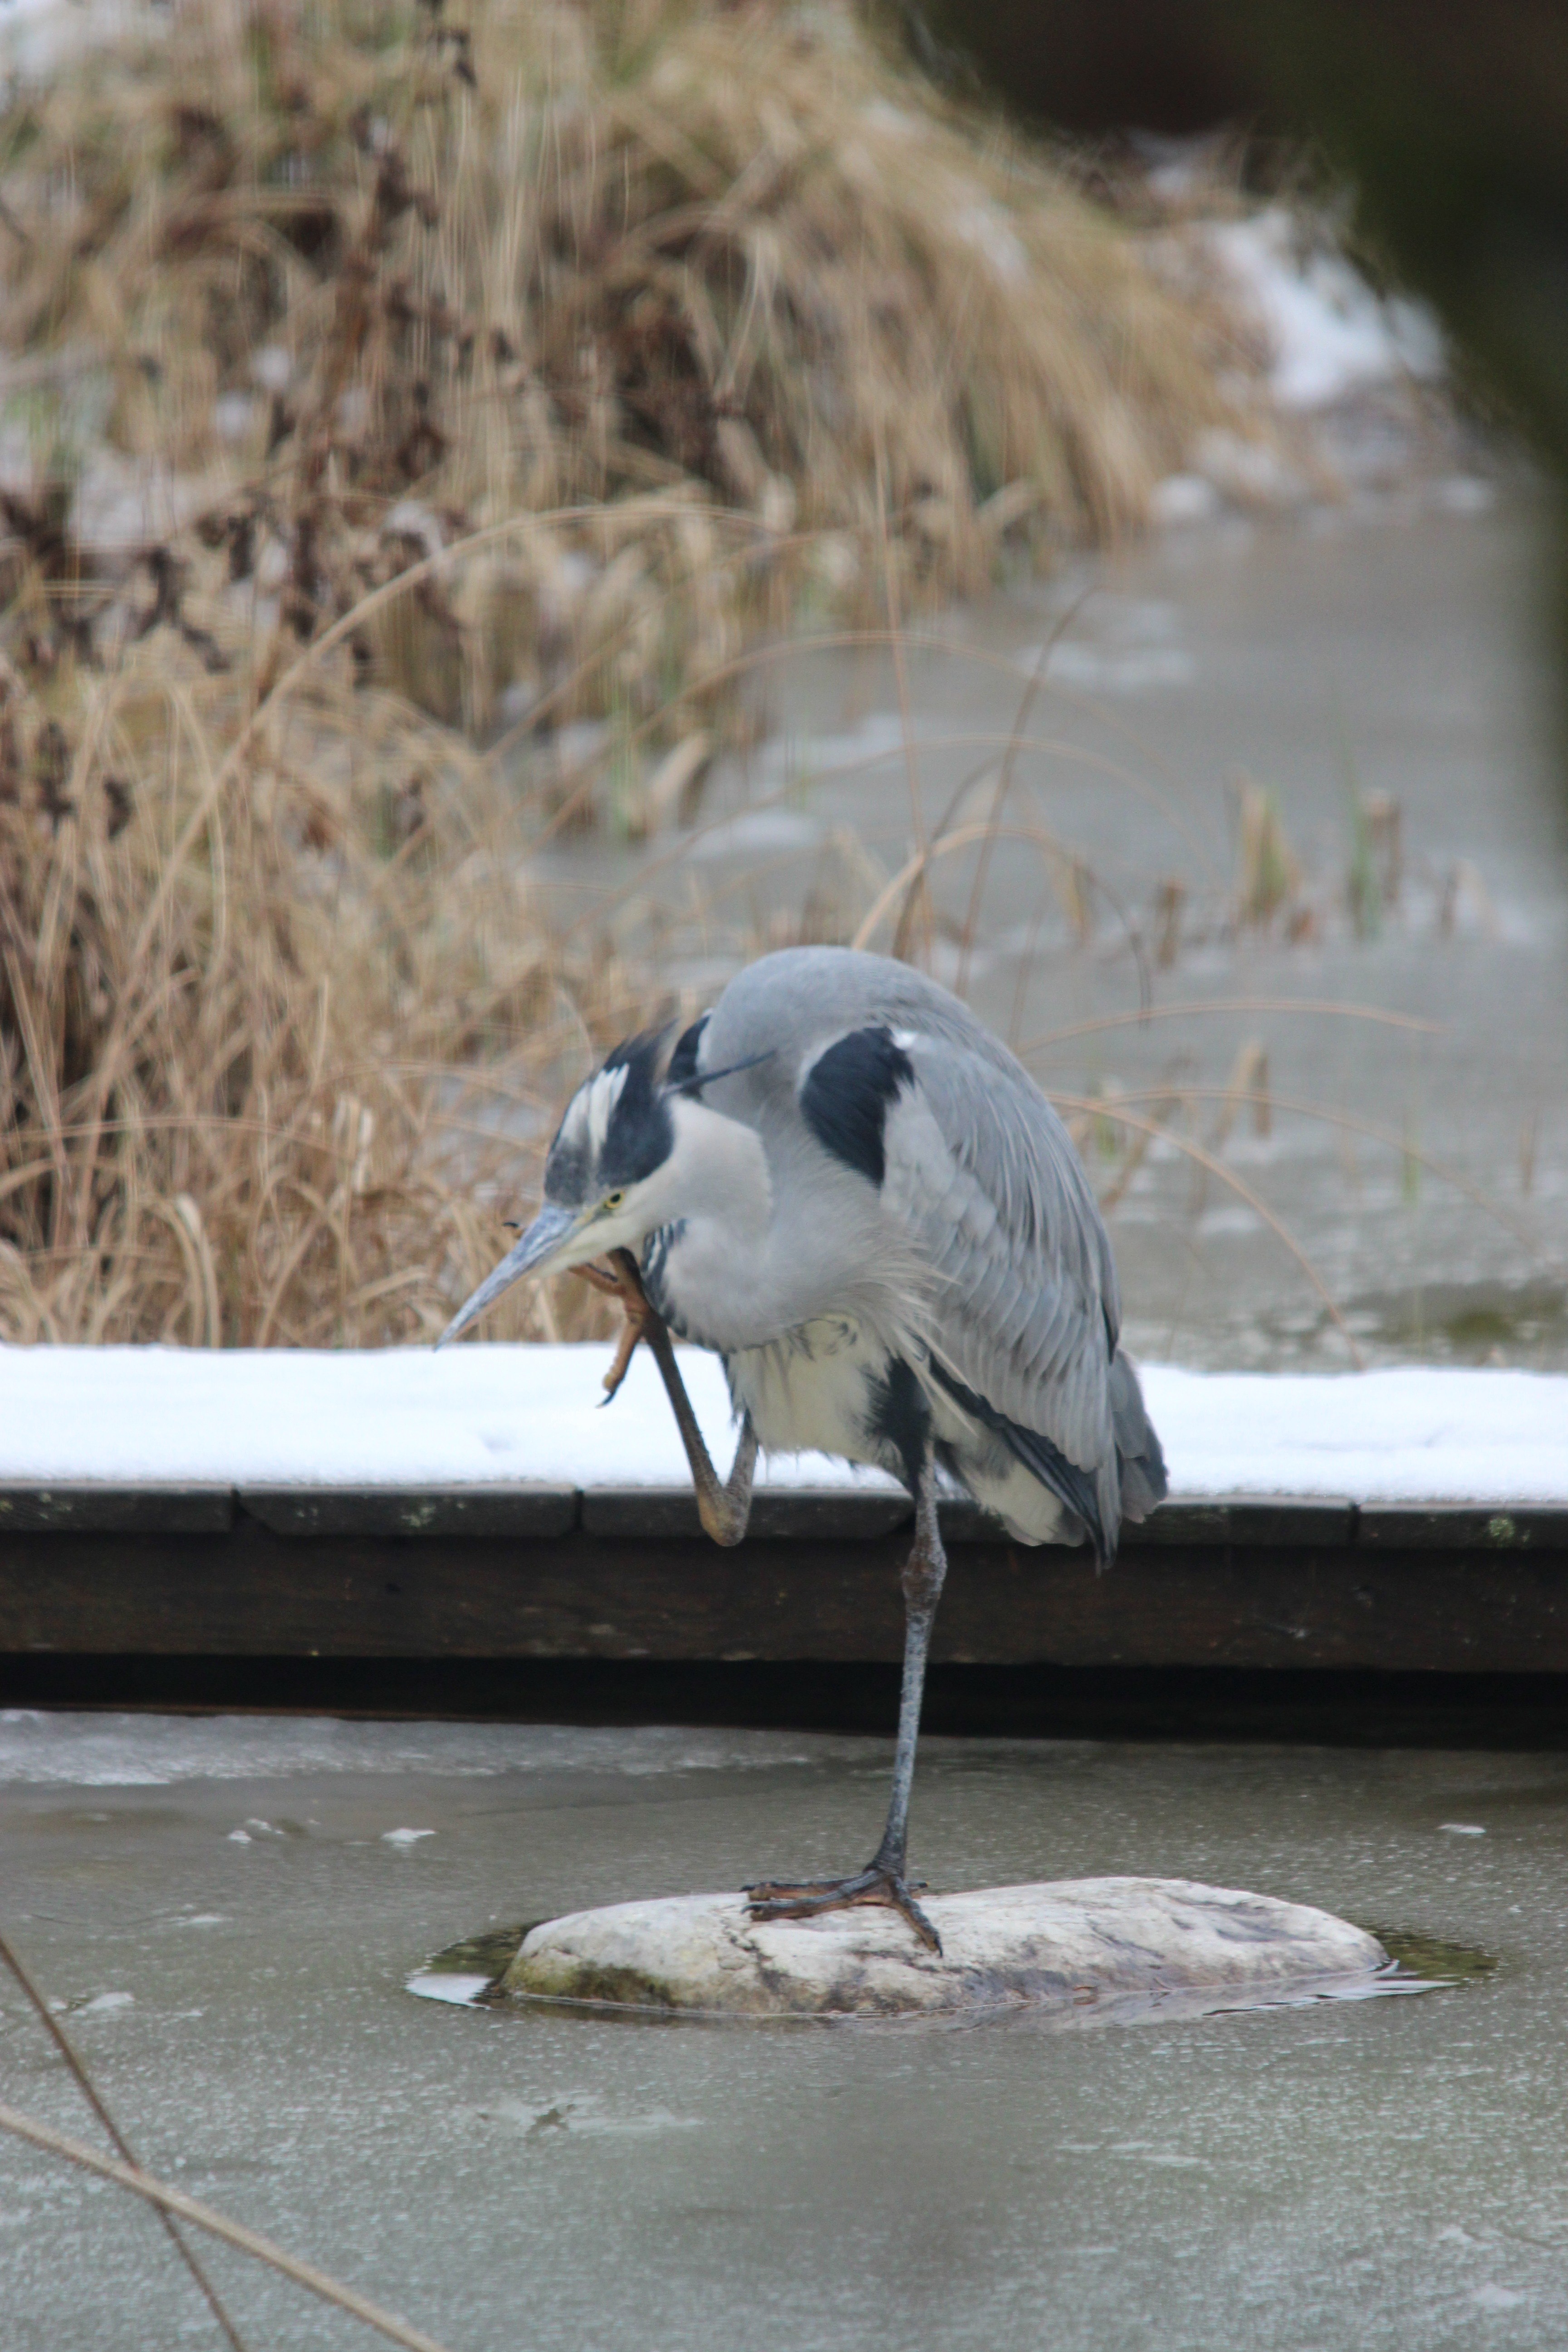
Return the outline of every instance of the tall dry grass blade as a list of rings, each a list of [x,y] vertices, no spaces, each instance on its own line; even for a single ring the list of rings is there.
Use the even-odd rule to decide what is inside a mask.
[[[1186,1002],[1094,1017],[1042,1033],[1021,1050],[1024,1057],[1032,1058],[1047,1046],[1070,1042],[1081,1037],[1124,1027],[1142,1027],[1156,1021],[1234,1014],[1298,1014],[1356,1020],[1435,1037],[1447,1034],[1444,1024],[1374,1007],[1331,1000],[1245,998]]]
[[[59,2053],[83,2095],[126,2165],[141,2172],[130,2147],[68,2036],[42,1996],[8,1939],[0,1932],[0,1959],[11,1972]],[[160,2221],[209,2307],[232,2352],[247,2352],[244,2341],[193,2249],[189,2246],[170,2211],[159,2210]]]
[[[1003,755],[990,813],[991,826],[997,826],[1011,789],[1029,714],[1044,683],[1050,656],[1078,614],[1089,591],[1086,589],[1075,598],[1046,638],[1023,689],[1012,728]],[[983,845],[972,885],[961,937],[960,960],[954,987],[959,997],[966,996],[973,942],[994,843],[994,835]]]
[[[167,2214],[205,2231],[273,2268],[326,2303],[354,2316],[408,2352],[445,2352],[447,2347],[320,2269],[291,2255],[270,2240],[129,2163],[103,2157],[90,2147],[7,2105],[0,2103],[0,2129],[135,2194]]]
[[[959,828],[915,852],[883,887],[860,922],[849,945],[858,950],[867,948],[897,900],[910,890],[911,884],[933,864],[965,848],[1000,837],[1031,843],[1064,865],[1088,872],[1081,861],[1044,827],[1021,825],[999,828],[988,818]]]
[[[1215,1176],[1240,1198],[1276,1235],[1302,1269],[1344,1342],[1354,1368],[1364,1370],[1366,1361],[1338,1305],[1309,1254],[1286,1224],[1256,1192],[1210,1151],[1166,1124],[1144,1118],[1103,1097],[1082,1097],[1053,1092],[1051,1097],[1056,1106],[1149,1135],[1150,1139],[1165,1141],[1208,1173]]]

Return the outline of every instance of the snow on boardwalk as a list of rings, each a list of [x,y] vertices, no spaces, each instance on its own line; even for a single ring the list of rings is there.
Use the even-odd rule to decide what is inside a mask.
[[[609,1348],[468,1345],[437,1355],[426,1348],[368,1352],[214,1351],[158,1348],[0,1348],[0,1485],[136,1482],[400,1487],[538,1481],[579,1486],[686,1486],[689,1475],[654,1366],[641,1352],[619,1397],[598,1411]],[[1568,1503],[1568,1377],[1516,1371],[1405,1368],[1337,1376],[1210,1374],[1148,1365],[1142,1378],[1177,1495],[1324,1496],[1361,1502]],[[717,1360],[683,1350],[684,1370],[711,1448],[728,1465],[729,1400]],[[880,1476],[809,1455],[768,1464],[770,1486],[886,1486]]]

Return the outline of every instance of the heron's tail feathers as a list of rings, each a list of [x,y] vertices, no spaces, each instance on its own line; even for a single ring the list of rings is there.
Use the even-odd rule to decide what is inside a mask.
[[[1161,1444],[1149,1419],[1135,1370],[1126,1356],[1118,1351],[1110,1370],[1110,1391],[1113,1431],[1120,1473],[1121,1517],[1132,1522],[1142,1521],[1168,1493],[1167,1471]]]

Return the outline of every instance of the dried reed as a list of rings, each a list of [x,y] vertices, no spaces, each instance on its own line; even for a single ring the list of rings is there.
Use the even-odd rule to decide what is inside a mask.
[[[128,2167],[140,2170],[132,2152],[68,2035],[5,1937],[0,1933],[0,1961],[9,1969],[122,2161]],[[166,2209],[159,2209],[159,2217],[169,2241],[204,2297],[231,2352],[247,2352],[245,2342],[201,2262]]]
[[[837,536],[811,551],[817,594],[859,583],[879,610],[886,536],[900,580],[949,595],[983,584],[1009,530],[1106,538],[1142,521],[1152,485],[1236,406],[1219,383],[1247,373],[1247,337],[1198,286],[1174,290],[1121,213],[1085,195],[1072,168],[944,100],[879,41],[858,9],[693,0],[475,0],[460,27],[436,4],[372,10],[351,0],[178,0],[11,104],[0,128],[13,233],[0,252],[11,351],[71,356],[73,388],[49,412],[58,431],[80,433],[89,377],[98,435],[124,458],[158,458],[182,478],[237,477],[251,496],[245,533],[278,544],[296,608],[317,601],[338,539],[418,491],[405,532],[690,482],[753,516],[765,539],[801,525]],[[468,575],[403,659],[436,698],[476,711],[537,663],[538,622],[559,639],[590,602],[605,626],[648,567],[637,532],[576,564],[515,549],[497,573]]]
[[[0,641],[0,1333],[8,1338],[368,1345],[428,1335],[500,1243],[500,1218],[531,1176],[548,1108],[591,1053],[667,1003],[657,963],[553,919],[530,865],[552,833],[599,815],[637,831],[669,820],[746,720],[737,682],[803,612],[880,619],[989,578],[1004,541],[1111,535],[1139,520],[1150,485],[1223,410],[1221,366],[1246,367],[1223,317],[1155,276],[1125,219],[1086,197],[1067,170],[942,99],[894,58],[852,7],[479,1],[460,25],[438,3],[385,11],[342,0],[175,0],[7,98],[0,134],[7,194],[0,272],[11,432],[29,436],[32,473],[4,488]],[[520,1300],[510,1328],[556,1337],[556,1301]],[[586,1295],[558,1312],[597,1328]],[[1064,888],[1088,887],[1063,848]]]
[[[445,2352],[435,2339],[318,2268],[289,2254],[274,2242],[136,2166],[100,2155],[97,2150],[6,2105],[0,2105],[0,2130],[133,2193],[164,2214],[204,2231],[282,2273],[330,2305],[353,2315],[407,2352]]]

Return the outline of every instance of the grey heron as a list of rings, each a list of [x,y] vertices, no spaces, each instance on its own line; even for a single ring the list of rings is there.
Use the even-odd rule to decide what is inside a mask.
[[[628,1318],[614,1379],[640,1337],[654,1352],[684,1442],[705,1530],[722,1545],[744,1536],[758,1450],[816,1450],[891,1472],[914,1498],[914,1540],[902,1578],[907,1635],[891,1800],[881,1843],[865,1869],[834,1881],[763,1881],[746,1890],[755,1916],[805,1916],[846,1904],[891,1904],[934,1948],[938,1941],[907,1880],[908,1817],[926,1663],[945,1563],[938,1519],[940,1470],[1028,1544],[1089,1542],[1100,1565],[1113,1559],[1122,1521],[1142,1518],[1166,1492],[1164,1464],[1132,1367],[1119,1347],[1120,1301],[1110,1246],[1093,1192],[1067,1129],[1021,1064],[955,996],[903,963],[837,948],[798,948],[768,955],[741,971],[671,1048],[669,1030],[626,1040],[574,1095],[549,1150],[540,1213],[448,1325],[444,1345],[521,1276],[575,1269],[620,1292]],[[729,1479],[716,1473],[684,1389],[669,1333],[721,1356],[741,1432]]]

